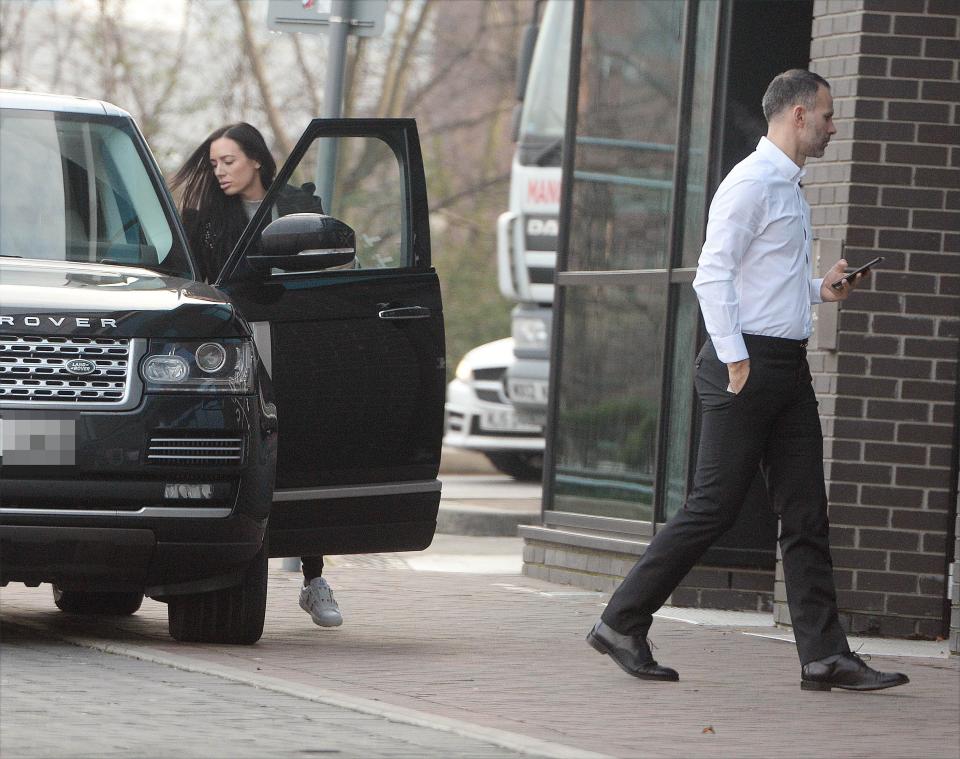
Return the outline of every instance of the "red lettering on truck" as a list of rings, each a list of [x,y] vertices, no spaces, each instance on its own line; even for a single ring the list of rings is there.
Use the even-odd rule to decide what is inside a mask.
[[[549,179],[530,179],[528,182],[527,196],[528,202],[535,204],[559,204],[560,200],[560,181]]]

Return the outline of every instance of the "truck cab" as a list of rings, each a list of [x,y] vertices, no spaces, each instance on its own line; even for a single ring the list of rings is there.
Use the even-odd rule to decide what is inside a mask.
[[[145,595],[168,603],[169,630],[175,639],[254,644],[263,631],[268,557],[420,550],[432,541],[440,495],[438,475],[443,420],[445,356],[439,281],[431,264],[426,192],[416,125],[409,119],[314,120],[309,124],[223,268],[211,282],[202,282],[174,203],[145,141],[130,114],[105,102],[5,90],[0,97],[0,582],[51,583],[58,607],[76,613],[133,613]],[[327,213],[276,214],[276,200],[287,186],[312,189],[313,172],[330,156],[333,197],[321,199]]]
[[[515,359],[506,372],[505,385],[520,424],[545,426],[547,418],[554,291],[559,233],[559,215],[561,196],[561,161],[565,129],[570,51],[574,3],[538,0],[534,7],[534,22],[527,27],[517,75],[516,148],[511,166],[509,210],[499,215],[497,233],[498,282],[501,293],[516,304],[511,313],[511,334],[513,338]],[[536,19],[542,6],[542,19]]]

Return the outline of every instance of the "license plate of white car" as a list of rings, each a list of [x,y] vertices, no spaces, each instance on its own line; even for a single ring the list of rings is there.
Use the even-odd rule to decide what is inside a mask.
[[[548,383],[545,381],[516,379],[511,378],[508,382],[508,394],[511,400],[518,403],[527,403],[546,404],[548,399]]]
[[[492,431],[516,431],[519,427],[515,412],[511,409],[499,409],[495,410],[483,410],[480,414],[479,424],[482,429]]]

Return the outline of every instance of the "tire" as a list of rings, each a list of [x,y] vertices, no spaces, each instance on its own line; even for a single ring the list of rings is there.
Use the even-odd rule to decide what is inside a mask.
[[[53,589],[53,596],[56,606],[62,611],[75,614],[80,614],[124,616],[133,614],[140,608],[144,594],[136,592],[97,592],[62,590],[54,584]]]
[[[485,455],[497,470],[519,481],[538,481],[542,480],[543,462],[543,453],[519,453],[498,451],[500,452],[485,452]]]
[[[266,542],[245,570],[242,582],[236,586],[200,594],[169,596],[168,601],[168,627],[170,635],[177,641],[250,645],[256,643],[262,635],[266,608],[268,555]]]

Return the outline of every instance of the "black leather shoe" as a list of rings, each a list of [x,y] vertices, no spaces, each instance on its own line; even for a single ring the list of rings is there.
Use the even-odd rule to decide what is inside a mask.
[[[909,679],[905,674],[881,672],[870,668],[857,653],[844,653],[811,662],[802,667],[801,690],[829,691],[834,687],[851,690],[866,691],[884,689],[908,683]]]
[[[594,627],[586,636],[587,641],[596,651],[610,656],[620,668],[629,674],[640,679],[670,681],[679,681],[679,675],[675,670],[659,665],[653,658],[645,637],[622,635],[600,621]]]

